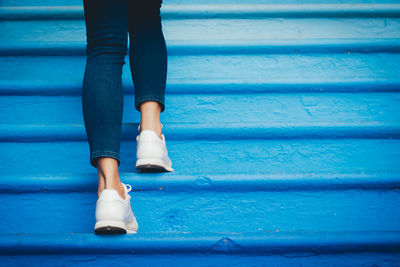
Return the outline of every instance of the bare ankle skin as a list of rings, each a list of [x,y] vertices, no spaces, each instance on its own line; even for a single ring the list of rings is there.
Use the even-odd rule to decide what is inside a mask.
[[[116,189],[122,198],[125,199],[125,194],[124,189],[121,183],[118,170],[118,164],[117,160],[111,157],[100,157],[97,162],[97,166],[99,182],[98,191],[98,197],[103,190],[104,189]]]
[[[145,101],[147,102],[143,102],[140,106],[141,116],[141,120],[140,129],[142,130],[147,129],[154,130],[158,135],[161,139],[161,129],[160,118],[161,108],[160,104],[156,101]]]

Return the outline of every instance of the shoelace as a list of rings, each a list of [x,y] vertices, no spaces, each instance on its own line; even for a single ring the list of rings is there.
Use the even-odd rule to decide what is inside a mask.
[[[126,184],[121,182],[121,183],[123,186],[125,191],[126,199],[128,199],[130,202],[131,196],[129,194],[129,193],[132,189],[132,186],[130,184]]]
[[[127,193],[131,191],[132,190],[132,186],[129,184],[122,183],[124,186],[125,184],[126,190]]]

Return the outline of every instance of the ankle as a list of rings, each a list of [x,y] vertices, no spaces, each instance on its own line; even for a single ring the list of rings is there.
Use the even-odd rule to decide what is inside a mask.
[[[140,106],[141,118],[141,122],[140,126],[141,130],[145,130],[146,129],[155,131],[159,136],[161,139],[161,123],[160,123],[161,105],[157,101],[149,100],[151,101],[147,101],[143,102]]]
[[[149,123],[145,123],[141,122],[140,125],[140,131],[145,130],[151,130],[155,131],[160,139],[162,138],[162,128],[161,123],[153,122]]]
[[[108,181],[110,182],[99,183],[98,192],[98,196],[100,196],[101,192],[105,189],[113,189],[117,191],[122,198],[123,199],[125,199],[125,192],[122,184],[119,180],[119,182],[115,181]]]

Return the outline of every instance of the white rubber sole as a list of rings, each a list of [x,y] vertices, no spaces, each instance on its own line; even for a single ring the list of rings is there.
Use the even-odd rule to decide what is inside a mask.
[[[94,228],[94,232],[97,234],[118,234],[133,233],[137,233],[137,230],[132,230],[127,228],[124,222],[120,221],[107,220],[103,220],[101,221],[97,221]]]
[[[173,168],[166,165],[163,160],[157,159],[138,159],[136,163],[136,168],[143,171],[167,171],[171,172],[175,170]]]

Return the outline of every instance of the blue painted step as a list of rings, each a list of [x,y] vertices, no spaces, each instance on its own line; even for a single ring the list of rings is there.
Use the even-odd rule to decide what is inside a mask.
[[[398,160],[400,156],[400,139],[362,139],[356,138],[332,139],[286,139],[282,138],[274,139],[250,137],[230,139],[229,135],[224,135],[226,139],[210,140],[204,133],[202,139],[196,140],[196,136],[168,141],[168,136],[166,138],[170,155],[177,172],[182,174],[237,173],[299,173],[303,174],[310,173],[367,173],[377,171],[398,171],[400,167]],[[0,171],[3,175],[12,173],[27,174],[37,174],[83,172],[94,172],[93,167],[88,165],[89,147],[86,140],[65,141],[31,142],[10,142],[0,143],[0,150],[8,153],[3,153]],[[120,170],[124,172],[132,172],[136,171],[134,167],[136,160],[136,140],[121,141],[121,163]],[[169,136],[167,129],[165,135]]]
[[[378,54],[326,54],[299,55],[295,54],[285,55],[280,54],[266,55],[214,55],[170,56],[169,61],[169,72],[167,76],[167,94],[203,94],[216,93],[220,94],[231,93],[243,94],[252,93],[279,92],[289,93],[300,92],[383,92],[391,91],[398,92],[400,87],[400,58],[399,54],[378,53]],[[82,84],[85,61],[83,57],[1,57],[0,95],[80,95]],[[123,71],[123,78],[126,93],[133,94],[134,90],[129,71],[129,64],[125,64]],[[26,73],[21,77],[21,67]],[[46,65],[41,64],[46,59]]]
[[[213,180],[199,175],[195,181],[196,185],[191,187],[184,184],[190,184],[186,177],[176,175],[169,178],[183,184],[176,186],[172,185],[164,187],[162,182],[158,182],[156,177],[135,175],[136,179],[128,179],[134,175],[129,176],[121,173],[122,180],[128,182],[140,179],[150,179],[151,187],[133,192],[131,203],[139,224],[139,239],[143,234],[152,233],[162,234],[173,233],[238,233],[247,232],[251,233],[312,231],[316,233],[327,231],[351,232],[355,235],[358,231],[394,231],[400,233],[400,209],[399,205],[400,195],[392,182],[392,188],[386,188],[377,182],[375,186],[364,189],[360,182],[356,182],[360,187],[346,188],[346,179],[351,177],[342,177],[343,187],[337,186],[331,181],[331,188],[327,186],[311,190],[305,188],[315,180],[315,184],[325,179],[317,177],[306,183],[295,186],[297,182],[293,180],[285,182],[286,177],[283,173],[276,183],[287,184],[293,188],[282,186],[282,189],[268,190],[268,180],[256,182],[254,174],[248,177],[248,182],[225,181],[226,189],[222,186],[213,186]],[[92,233],[95,221],[94,216],[97,197],[96,186],[96,176],[92,175],[90,185],[94,188],[87,191],[82,189],[66,190],[40,190],[42,184],[35,184],[28,190],[32,192],[7,193],[3,192],[0,197],[1,205],[0,212],[5,215],[0,222],[1,233],[40,234],[63,233]],[[260,186],[259,190],[255,185],[243,192],[236,187],[250,186],[252,182]],[[37,176],[45,188],[45,182],[53,178]],[[18,181],[18,176],[14,176],[16,186],[23,183]],[[384,178],[384,174],[377,172],[378,180]],[[78,173],[74,173],[77,178],[86,178]],[[296,176],[300,180],[308,175]],[[399,180],[397,171],[396,181],[398,185]],[[234,174],[226,174],[221,179]],[[338,185],[340,179],[336,177]]]
[[[89,149],[84,130],[80,95],[84,66],[85,32],[81,1],[4,0],[0,8],[0,139],[2,157],[0,163],[0,212],[7,215],[0,220],[0,262],[2,266],[28,265],[110,265],[205,265],[331,265],[350,266],[365,265],[392,266],[399,263],[400,233],[399,185],[400,181],[400,59],[400,4],[396,1],[302,1],[255,1],[221,0],[165,1],[162,11],[164,31],[168,47],[169,67],[165,113],[161,114],[167,142],[175,173],[139,174],[135,169],[135,140],[140,115],[133,107],[133,87],[127,63],[124,67],[123,79],[125,98],[120,172],[122,180],[133,185],[132,203],[140,225],[139,235],[100,237],[93,234],[97,176],[95,170],[89,164]]]
[[[265,233],[261,235],[243,234],[207,234],[193,235],[189,234],[169,235],[144,235],[140,237],[127,236],[121,237],[100,237],[89,234],[73,234],[69,235],[57,234],[50,237],[46,235],[27,235],[23,238],[19,235],[0,235],[0,246],[2,253],[0,258],[5,265],[12,266],[29,263],[30,266],[69,264],[80,266],[117,264],[121,266],[131,266],[135,264],[146,266],[167,266],[172,265],[189,266],[221,265],[246,266],[250,263],[257,266],[308,265],[337,265],[344,266],[367,265],[393,266],[397,264],[399,258],[384,251],[395,251],[399,249],[399,234],[395,232],[361,232],[356,235],[344,232],[334,233],[317,233],[310,232],[290,233]]]
[[[309,39],[321,39],[374,38],[399,38],[398,33],[400,10],[400,5],[396,5],[397,11],[390,18],[368,17],[364,19],[354,18],[330,18],[322,17],[312,18],[312,9],[307,17],[293,18],[287,18],[284,13],[281,17],[264,19],[242,18],[238,16],[234,18],[219,17],[215,18],[193,19],[187,18],[167,19],[163,21],[163,27],[168,45],[169,40],[180,41],[189,40],[193,42],[215,41],[217,45],[221,42],[241,40],[245,39],[246,42],[265,40],[294,39],[304,40]],[[33,23],[29,20],[7,20],[2,22],[1,28],[3,32],[0,38],[1,42],[19,41],[66,42],[77,41],[81,42],[86,40],[84,22],[82,18],[67,20],[69,27],[65,27],[65,17],[52,16],[52,20],[39,20]],[[29,13],[23,12],[24,16],[29,16]],[[8,19],[4,14],[1,19]]]
[[[239,128],[243,130],[259,125],[265,128],[286,128],[289,134],[293,127],[332,127],[333,131],[347,126],[353,129],[366,126],[388,126],[397,127],[400,120],[400,95],[396,93],[339,93],[314,93],[266,93],[232,94],[180,94],[166,95],[166,101],[169,105],[161,115],[168,131],[168,124],[174,124],[173,128],[189,128],[193,130],[206,127],[211,128],[219,123],[221,128]],[[81,103],[81,96],[46,96],[34,95],[12,96],[6,95],[0,97],[2,105],[0,106],[1,138],[13,137],[13,133],[20,136],[16,131],[29,133],[29,126],[39,126],[43,129],[47,128],[49,133],[59,127],[62,131],[73,131],[79,127],[83,127],[83,119]],[[134,109],[134,96],[127,93],[124,97],[124,104],[123,123],[137,123],[140,119],[140,113]],[[194,109],[189,107],[199,107]]]

